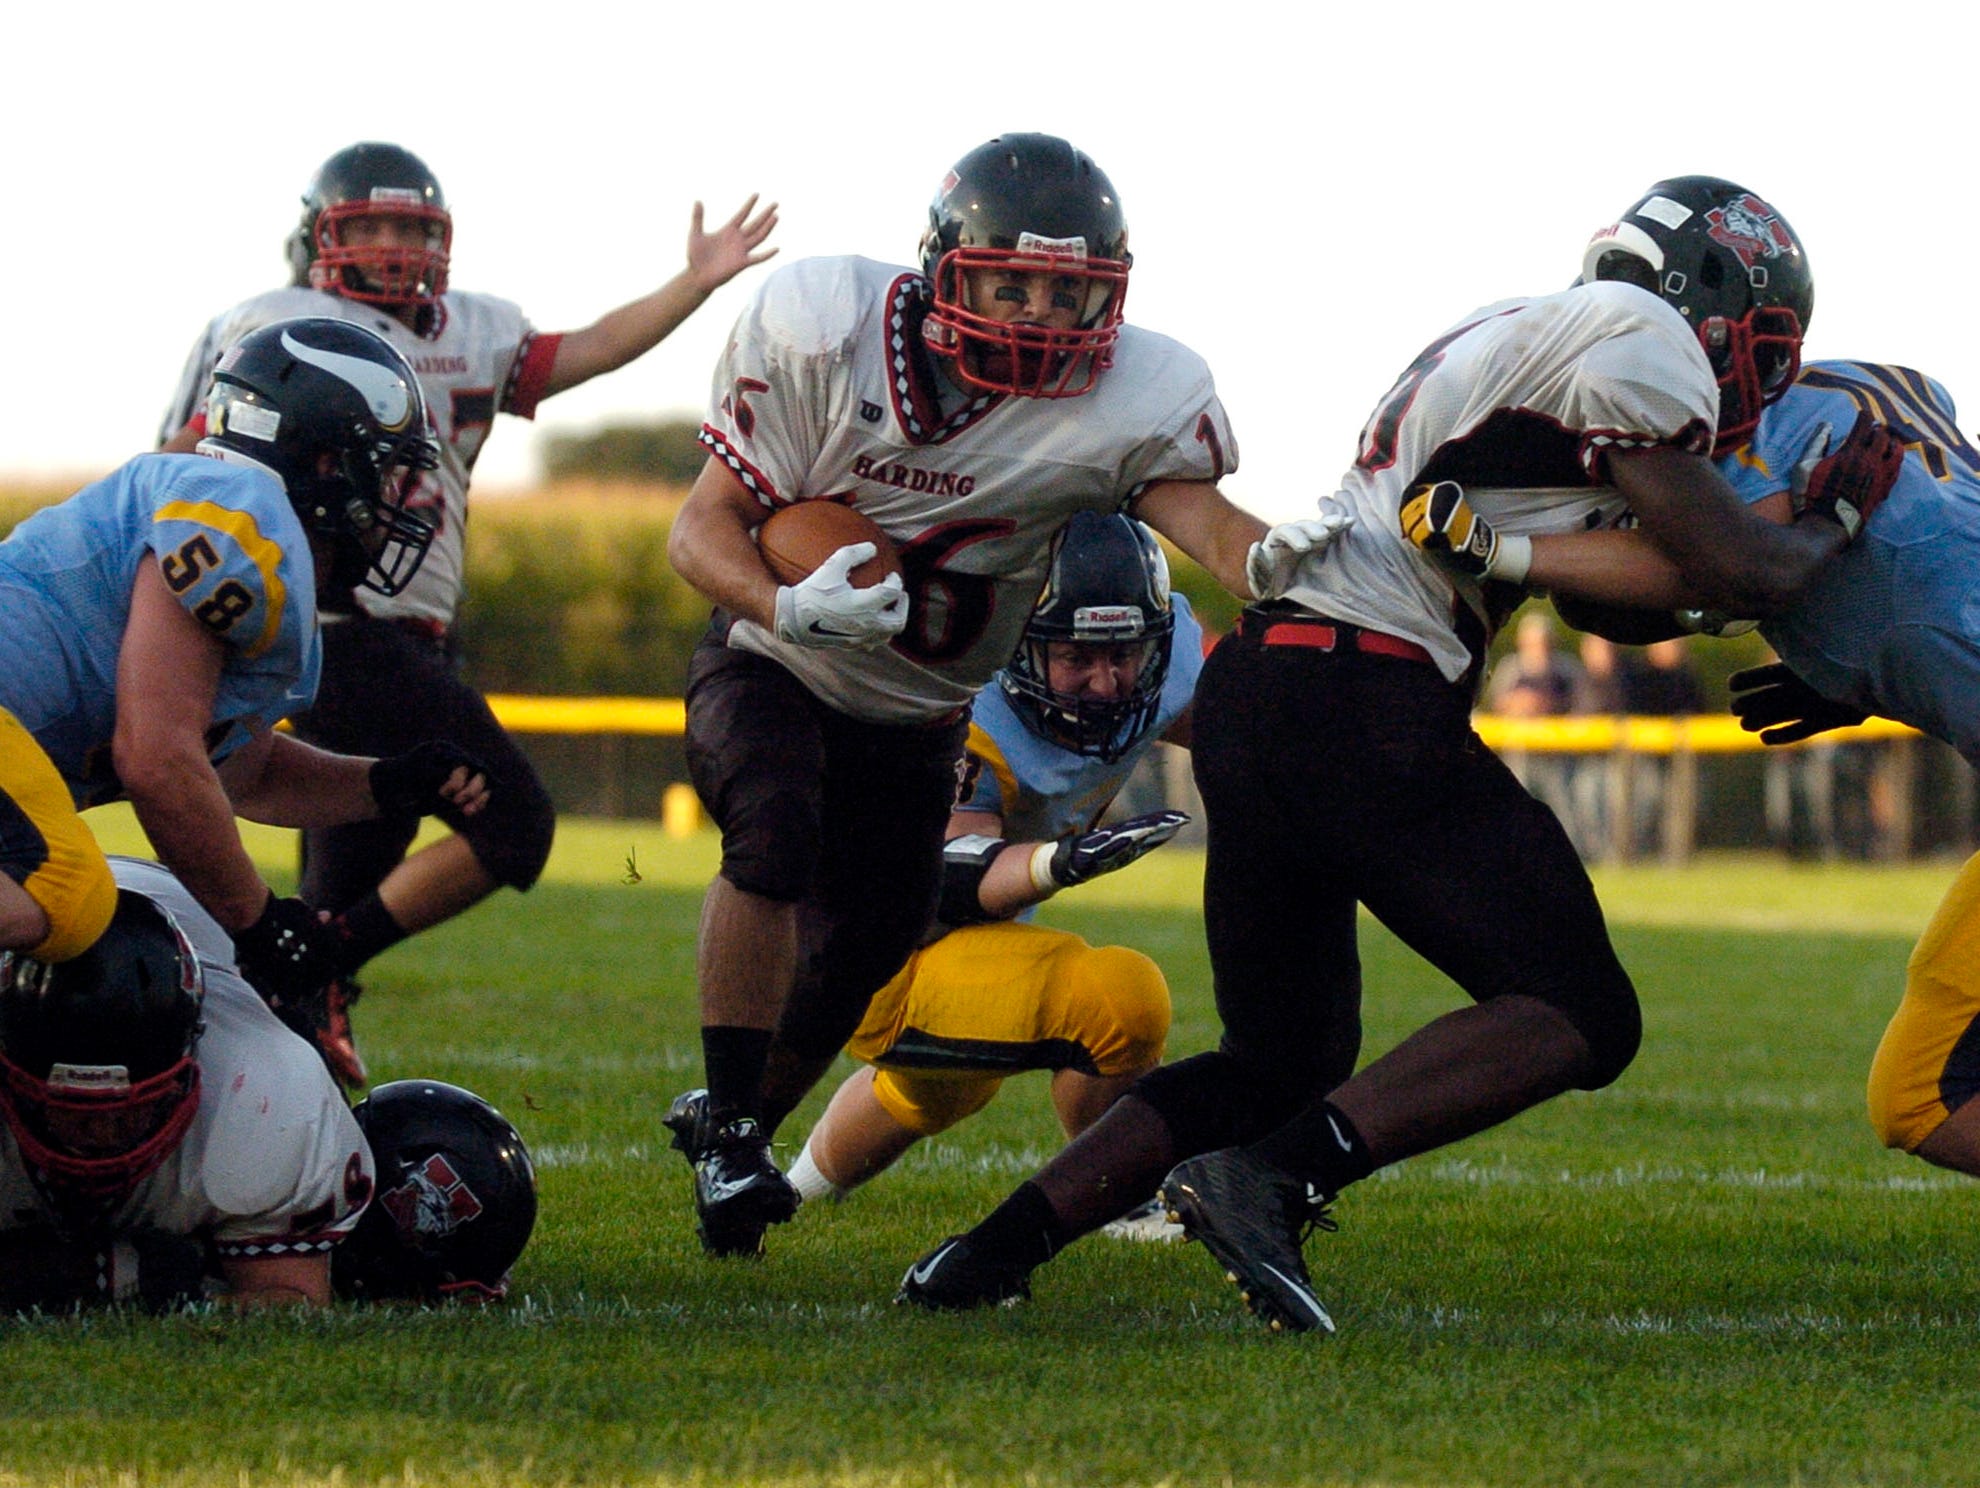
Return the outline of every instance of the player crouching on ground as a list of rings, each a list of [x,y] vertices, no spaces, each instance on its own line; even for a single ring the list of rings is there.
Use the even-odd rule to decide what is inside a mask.
[[[476,1096],[433,1081],[385,1085],[353,1113],[312,1048],[285,1028],[239,975],[226,934],[160,864],[113,858],[118,897],[111,924],[88,952],[57,965],[0,952],[0,1312],[124,1303],[158,1310],[216,1295],[244,1308],[272,1304],[326,1305],[334,1289],[351,1298],[499,1297],[536,1216],[530,1159],[514,1129]]]
[[[1093,947],[1073,933],[1029,923],[1034,907],[1061,890],[1126,866],[1171,838],[1188,819],[1179,811],[1157,811],[1104,827],[1095,824],[1158,739],[1188,743],[1189,707],[1201,661],[1201,630],[1183,596],[1172,594],[1166,557],[1148,529],[1123,514],[1080,513],[1063,528],[1051,556],[1048,578],[1016,656],[975,700],[965,760],[965,784],[948,826],[939,914],[923,945],[875,997],[846,1051],[867,1065],[842,1083],[789,1174],[804,1199],[843,1194],[886,1169],[916,1143],[984,1109],[1009,1075],[1050,1070],[1052,1101],[1068,1137],[1076,1136],[1161,1057],[1172,1015],[1161,968],[1141,952],[1122,946]],[[705,1097],[698,1091],[678,1104],[668,1123],[686,1140]]]

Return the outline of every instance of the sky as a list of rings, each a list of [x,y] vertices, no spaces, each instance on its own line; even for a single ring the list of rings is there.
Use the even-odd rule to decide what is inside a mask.
[[[419,153],[442,181],[455,216],[454,285],[515,299],[542,330],[573,329],[678,271],[692,202],[723,218],[753,191],[781,204],[780,259],[845,252],[909,264],[935,187],[947,165],[997,132],[1032,129],[1066,136],[1106,169],[1125,204],[1135,256],[1127,318],[1186,342],[1209,360],[1241,449],[1227,492],[1268,519],[1303,513],[1347,468],[1363,418],[1421,346],[1478,304],[1567,286],[1587,237],[1662,176],[1710,172],[1765,195],[1807,243],[1818,295],[1806,353],[1907,363],[1980,401],[1966,250],[1980,238],[1968,50],[1953,6],[1888,0],[1870,21],[1827,20],[1829,9],[1727,0],[1706,13],[1568,4],[1295,6],[1251,0],[1062,9],[760,2],[695,9],[503,2],[460,24],[414,7],[372,47],[351,21],[374,7],[82,5],[31,8],[9,20],[11,73],[0,93],[9,203],[0,279],[13,287],[10,354],[0,360],[0,479],[89,477],[150,446],[187,351],[209,317],[285,277],[281,246],[315,165],[356,139],[389,139]],[[733,282],[640,362],[545,403],[534,428],[504,418],[483,450],[476,488],[513,491],[536,478],[539,432],[702,411],[711,367],[759,269]]]

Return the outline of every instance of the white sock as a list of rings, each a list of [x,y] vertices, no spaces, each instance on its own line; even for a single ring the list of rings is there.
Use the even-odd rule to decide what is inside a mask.
[[[804,1148],[785,1176],[807,1203],[826,1196],[841,1197],[844,1191],[823,1174],[817,1165],[813,1156],[811,1143],[808,1138]]]

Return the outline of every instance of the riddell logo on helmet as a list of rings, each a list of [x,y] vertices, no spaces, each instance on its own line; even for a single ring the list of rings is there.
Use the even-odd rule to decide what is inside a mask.
[[[1710,238],[1739,256],[1743,266],[1751,270],[1757,260],[1777,258],[1793,252],[1796,247],[1786,228],[1762,200],[1748,193],[1705,214]]]
[[[406,1183],[377,1196],[401,1234],[427,1243],[447,1237],[482,1213],[484,1205],[454,1170],[443,1154],[434,1153],[408,1174]]]
[[[406,206],[416,207],[425,205],[425,197],[423,192],[415,188],[384,186],[374,186],[369,193],[369,201],[374,205],[391,207]]]

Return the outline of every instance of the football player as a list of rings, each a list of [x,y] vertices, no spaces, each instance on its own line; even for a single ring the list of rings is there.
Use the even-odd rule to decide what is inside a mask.
[[[769,1156],[769,1137],[857,1028],[875,991],[900,969],[937,907],[942,845],[973,696],[1013,654],[1046,572],[1052,535],[1076,512],[1128,510],[1246,594],[1250,554],[1267,530],[1217,491],[1237,452],[1205,363],[1185,347],[1122,320],[1130,273],[1126,219],[1116,189],[1093,160],[1056,136],[1011,133],[971,151],[946,173],[931,204],[917,271],[853,257],[809,258],[766,279],[739,320],[715,375],[703,438],[712,455],[672,528],[668,554],[680,573],[717,604],[714,624],[689,668],[687,748],[694,785],[723,833],[722,866],[705,902],[697,958],[708,1102],[688,1141],[701,1239],[712,1253],[757,1254],[765,1225],[790,1218],[799,1197]],[[877,522],[899,547],[903,572],[866,589],[845,582],[873,545],[849,544],[799,583],[781,586],[757,553],[751,534],[776,507],[819,497],[846,501]]]
[[[1791,605],[1762,620],[1759,628],[1781,660],[1734,676],[1733,706],[1743,725],[1773,745],[1792,743],[1875,714],[1905,722],[1980,764],[1980,610],[1972,601],[1980,567],[1980,453],[1957,427],[1953,398],[1940,383],[1908,368],[1863,362],[1827,361],[1808,364],[1785,395],[1762,411],[1755,427],[1717,462],[1748,509],[1779,523],[1825,498],[1864,512],[1860,538]],[[1876,1052],[1867,1088],[1872,1125],[1887,1145],[1980,1177],[1980,1064],[1970,1035],[1980,1008],[1980,856],[1961,868],[1910,958],[1903,998]],[[1631,544],[1624,564],[1614,542],[1597,554],[1580,540],[1536,539],[1533,567],[1554,576],[1557,599],[1583,622],[1639,636],[1670,617],[1606,608],[1633,601],[1690,603],[1678,576],[1650,544]],[[1810,456],[1846,428],[1839,456],[1812,468]]]
[[[286,1030],[237,972],[228,935],[165,868],[117,857],[113,917],[86,952],[56,964],[15,952],[0,953],[0,1256],[0,1310],[63,1309],[95,1300],[164,1306],[199,1296],[210,1257],[234,1304],[328,1303],[331,1297],[330,1251],[356,1224],[373,1192],[374,1163],[358,1126],[329,1073],[310,1047]]]
[[[1199,686],[1193,761],[1209,824],[1204,911],[1223,1035],[1219,1049],[1155,1070],[974,1230],[943,1242],[908,1271],[900,1299],[933,1308],[973,1307],[1026,1295],[1031,1271],[1068,1242],[1156,1192],[1275,1328],[1332,1331],[1303,1259],[1301,1240],[1341,1190],[1380,1167],[1479,1132],[1565,1090],[1601,1088],[1631,1063],[1641,1035],[1636,995],[1610,944],[1594,891],[1557,817],[1525,791],[1470,729],[1475,684],[1492,634],[1521,598],[1537,535],[1632,523],[1686,575],[1691,602],[1748,614],[1778,609],[1850,540],[1834,507],[1814,506],[1784,527],[1748,513],[1709,461],[1715,440],[1737,436],[1789,383],[1813,292],[1801,243],[1766,202],[1723,180],[1662,182],[1627,220],[1664,260],[1654,288],[1601,275],[1562,293],[1495,303],[1465,317],[1430,343],[1373,412],[1336,498],[1333,535],[1297,564],[1280,601],[1250,608],[1209,659]],[[1361,978],[1354,926],[1361,903],[1471,997],[1359,1071]],[[1480,550],[1450,494],[1468,492],[1498,529],[1496,549]]]
[[[1079,513],[1056,540],[1045,587],[1015,657],[976,698],[967,747],[964,792],[950,817],[938,915],[920,948],[874,998],[846,1051],[867,1065],[842,1083],[789,1173],[804,1199],[843,1194],[887,1168],[919,1140],[947,1129],[990,1103],[1007,1077],[1028,1070],[1050,1070],[1052,1102],[1069,1137],[1087,1127],[1133,1080],[1158,1064],[1171,1019],[1167,984],[1152,959],[1125,946],[1094,947],[1073,933],[1032,924],[1033,908],[1061,890],[1124,867],[1170,839],[1188,818],[1161,810],[1102,827],[1097,822],[1157,739],[1187,744],[1190,700],[1201,664],[1202,632],[1184,597],[1171,591],[1166,557],[1146,528],[1123,514]],[[668,1122],[687,1134],[702,1093],[695,1092]]]
[[[385,594],[401,589],[419,568],[432,528],[401,504],[406,478],[434,461],[420,390],[402,356],[364,328],[324,319],[278,322],[237,343],[212,376],[205,435],[196,455],[146,455],[19,525],[0,549],[0,706],[10,720],[0,738],[0,758],[10,770],[35,752],[52,768],[68,800],[41,774],[22,811],[4,812],[7,871],[53,925],[51,960],[81,949],[108,920],[107,871],[50,875],[35,860],[80,861],[75,810],[127,795],[156,852],[235,942],[244,975],[289,1016],[301,1018],[333,971],[332,940],[309,905],[273,894],[241,844],[234,816],[301,828],[370,818],[388,810],[472,817],[487,799],[486,779],[466,754],[437,740],[384,760],[333,754],[272,731],[279,720],[307,703],[317,683],[320,649],[313,596],[319,571]]]
[[[304,193],[301,221],[289,240],[292,286],[256,296],[213,319],[193,349],[160,435],[167,449],[188,449],[203,434],[199,397],[213,366],[240,337],[274,320],[299,315],[336,316],[381,334],[416,366],[439,437],[437,462],[423,472],[407,503],[435,529],[427,562],[401,592],[391,595],[324,586],[323,682],[314,706],[295,720],[301,738],[345,752],[394,753],[443,737],[473,750],[500,786],[484,814],[407,859],[418,816],[397,811],[376,822],[313,829],[305,834],[301,896],[334,914],[341,977],[330,989],[332,1027],[324,1036],[343,1082],[359,1087],[366,1073],[347,1020],[358,968],[389,946],[476,903],[502,884],[527,890],[544,866],[553,837],[554,809],[533,768],[455,667],[449,636],[461,595],[470,472],[499,411],[530,418],[543,400],[633,361],[662,340],[731,277],[777,251],[761,247],[777,221],[774,205],[754,214],[755,197],[713,232],[704,231],[702,206],[693,207],[685,267],[655,291],[566,334],[539,334],[508,300],[448,287],[451,219],[439,181],[418,157],[395,145],[367,141],[341,150],[325,161]]]

